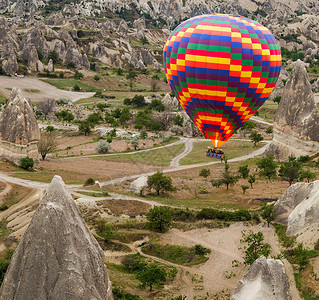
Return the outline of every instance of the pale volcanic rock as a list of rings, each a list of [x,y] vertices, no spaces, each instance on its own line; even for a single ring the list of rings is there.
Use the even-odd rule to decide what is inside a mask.
[[[110,282],[104,262],[104,253],[90,231],[83,219],[73,199],[60,176],[55,176],[48,188],[28,228],[22,238],[14,254],[0,290],[0,299],[5,300],[43,300],[47,299],[58,300],[106,300],[113,299]]]
[[[13,143],[20,144],[26,144],[33,141],[38,141],[40,137],[39,129],[32,107],[31,103],[24,98],[20,89],[13,88],[12,92],[9,99],[6,107],[3,112],[1,116],[0,125],[0,137],[5,140]]]
[[[289,187],[281,197],[275,204],[276,221],[284,225],[287,225],[287,235],[298,235],[298,241],[303,242],[308,245],[314,245],[318,238],[319,226],[319,180],[309,183],[297,183]]]
[[[3,157],[17,164],[20,164],[20,159],[27,156],[32,157],[37,163],[38,159],[38,152],[37,143],[40,138],[40,133],[37,121],[36,120],[31,103],[25,99],[19,89],[13,88],[11,95],[5,108],[0,117],[0,157]]]
[[[299,60],[294,63],[294,67],[285,86],[282,98],[279,104],[274,117],[274,136],[273,141],[268,150],[276,155],[277,159],[284,160],[289,156],[312,155],[319,151],[319,112],[315,102],[308,76],[303,62]]]
[[[285,272],[284,266],[281,260],[277,260],[269,258],[267,259],[262,256],[254,262],[250,268],[248,272],[239,282],[235,290],[231,300],[280,300],[291,300],[291,296],[289,290],[289,284],[287,276]]]

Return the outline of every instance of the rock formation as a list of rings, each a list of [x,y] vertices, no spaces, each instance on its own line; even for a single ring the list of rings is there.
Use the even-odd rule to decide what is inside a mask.
[[[32,158],[37,162],[38,160],[38,152],[37,143],[40,138],[40,133],[38,125],[33,112],[32,104],[25,99],[19,89],[13,88],[11,95],[5,108],[0,117],[0,157],[3,157],[19,165],[21,158],[28,156]]]
[[[269,258],[267,259],[262,256],[256,260],[250,268],[248,272],[239,282],[235,290],[231,300],[280,300],[290,300],[291,298],[289,287],[289,283],[285,272],[283,263],[279,260]]]
[[[307,244],[313,245],[318,238],[319,224],[319,181],[315,181],[311,183],[297,183],[289,187],[276,203],[275,206],[276,222],[287,225],[287,235],[299,235],[298,240],[306,243]]]
[[[180,107],[180,105],[176,97],[174,97],[172,98],[169,93],[167,93],[162,100],[162,102],[166,108],[167,109],[171,111],[174,110],[178,110]]]
[[[140,192],[142,189],[147,187],[148,176],[142,176],[134,180],[130,185],[130,191],[137,193],[141,193]]]
[[[319,112],[315,102],[308,76],[304,64],[299,59],[295,64],[284,89],[284,93],[276,111],[274,119],[274,126],[273,130],[274,134],[273,141],[269,148],[268,152],[272,152],[276,155],[277,159],[284,160],[292,155],[297,157],[303,155],[312,155],[319,152]]]
[[[78,300],[93,300],[112,299],[111,283],[104,263],[104,255],[102,250],[82,218],[78,209],[60,176],[55,176],[47,190],[29,226],[15,251],[0,290],[0,299],[5,300],[31,300],[35,299],[40,300],[50,299],[55,300],[71,299]]]

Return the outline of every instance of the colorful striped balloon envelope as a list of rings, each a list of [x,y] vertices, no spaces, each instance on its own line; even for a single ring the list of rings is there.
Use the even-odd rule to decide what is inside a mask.
[[[269,30],[262,25],[245,17],[221,14],[212,14],[194,17],[180,24],[171,34],[164,47],[164,64],[166,76],[172,90],[177,97],[181,105],[188,115],[194,122],[205,138],[211,139],[215,147],[219,147],[233,135],[260,107],[264,103],[275,87],[281,68],[281,54],[279,46],[276,40]]]

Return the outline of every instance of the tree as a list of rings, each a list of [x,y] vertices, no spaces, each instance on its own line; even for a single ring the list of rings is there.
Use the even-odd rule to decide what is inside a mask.
[[[101,140],[97,146],[96,150],[97,150],[98,153],[103,154],[108,153],[108,152],[110,148],[110,144],[107,142],[103,140]]]
[[[131,100],[131,104],[137,106],[137,107],[141,107],[146,105],[146,103],[145,99],[143,95],[135,95]]]
[[[46,119],[49,114],[54,111],[56,104],[56,103],[55,99],[51,98],[48,99],[43,101],[38,104],[38,108],[41,113],[44,117]]]
[[[159,113],[155,113],[152,119],[153,121],[154,122],[161,125],[162,128],[160,129],[165,130],[167,130],[170,126],[172,122],[172,114],[170,112],[166,111]]]
[[[154,75],[151,79],[151,87],[153,92],[155,92],[157,88],[157,85],[159,81],[160,80],[158,75]]]
[[[316,176],[316,173],[312,172],[309,170],[304,170],[303,172],[302,170],[299,176],[299,179],[302,180],[306,179],[308,183],[311,181],[315,180]]]
[[[289,162],[283,162],[280,167],[279,172],[279,176],[284,180],[289,182],[289,186],[290,185],[295,181],[298,180],[299,177],[302,169],[302,165],[301,164],[296,158],[291,156],[288,161]]]
[[[60,59],[59,58],[59,54],[55,51],[50,51],[48,55],[48,60],[52,59],[52,60],[54,64],[58,63]]]
[[[79,80],[80,79],[84,77],[84,75],[80,72],[76,70],[75,71],[74,78]]]
[[[79,128],[79,132],[82,133],[84,133],[85,136],[89,135],[91,132],[92,124],[88,123],[90,122],[85,121],[81,121],[78,128]]]
[[[153,187],[157,193],[157,195],[160,195],[160,192],[167,192],[171,191],[172,192],[176,191],[176,188],[173,186],[171,177],[167,176],[164,176],[162,172],[158,171],[155,174],[149,177],[147,183],[149,188],[152,189]]]
[[[222,177],[221,179],[223,184],[225,184],[227,188],[227,190],[229,189],[229,185],[234,185],[238,180],[237,176],[232,175],[229,170],[230,167],[228,163],[226,161],[225,163],[225,169],[222,175]]]
[[[256,147],[258,143],[262,141],[264,139],[262,135],[261,134],[256,132],[257,131],[252,131],[250,135],[250,137],[252,141],[253,142],[255,147]]]
[[[135,137],[133,138],[132,138],[130,142],[131,144],[134,148],[134,150],[137,150],[138,146],[139,148],[139,143],[137,138]]]
[[[268,228],[270,224],[275,218],[274,205],[275,204],[268,205],[266,204],[268,203],[264,203],[262,206],[262,212],[261,214],[262,218],[266,220],[267,222]]]
[[[129,81],[130,83],[130,89],[132,92],[133,84],[134,80],[137,76],[136,72],[135,72],[131,70],[126,77]]]
[[[148,220],[148,225],[151,230],[158,231],[162,233],[167,232],[172,225],[172,219],[171,212],[169,207],[161,206],[155,206],[151,209],[150,209],[146,215],[146,219]]]
[[[114,235],[113,231],[110,225],[108,223],[107,225],[107,220],[103,218],[99,218],[95,220],[95,227],[98,234],[103,238],[105,242],[110,243]]]
[[[260,172],[259,172],[261,176],[264,176],[268,178],[269,181],[271,178],[276,176],[276,164],[274,160],[274,155],[272,154],[268,154],[267,156],[261,159],[256,162],[257,165],[260,170]]]
[[[156,284],[167,281],[166,280],[166,272],[164,268],[159,266],[157,263],[152,263],[147,265],[137,273],[137,279],[141,281],[143,286],[147,286],[146,285],[150,287],[150,291],[152,291],[153,285]]]
[[[124,107],[121,112],[119,119],[120,124],[123,125],[129,120],[132,118],[132,114],[129,109],[130,108]]]
[[[173,120],[175,125],[177,125],[181,127],[183,126],[184,122],[184,118],[181,116],[177,114],[177,115],[174,116]]]
[[[25,157],[20,160],[20,167],[26,170],[31,171],[33,168],[34,164],[34,160],[32,158],[28,157]]]
[[[248,167],[248,165],[243,165],[245,166],[240,166],[238,170],[238,172],[241,176],[241,177],[245,179],[248,178],[249,172],[250,171]]]
[[[93,113],[88,116],[86,121],[93,126],[92,127],[92,128],[96,125],[98,125],[102,119],[102,115],[101,117],[100,113]]]
[[[204,169],[206,168],[202,169],[199,173],[199,176],[201,176],[205,178],[206,179],[210,174],[210,170],[208,169]]]
[[[249,190],[249,186],[245,185],[241,185],[241,186],[243,193],[244,195],[246,191],[248,188]]]
[[[252,189],[253,189],[253,182],[254,184],[256,180],[255,175],[254,173],[253,175],[249,175],[248,182],[249,182]]]
[[[40,139],[38,143],[38,150],[41,155],[42,159],[45,160],[47,154],[55,150],[58,144],[56,140],[56,135],[52,132],[48,132],[44,134],[43,134]]]
[[[164,105],[161,101],[162,100],[154,99],[153,99],[149,105],[150,108],[159,112],[161,112],[165,110],[165,106]]]
[[[264,243],[264,237],[263,233],[259,231],[259,232],[255,233],[251,230],[247,231],[245,230],[243,231],[242,232],[242,239],[240,239],[241,244],[242,243],[247,243],[247,245],[243,247],[245,255],[244,258],[244,263],[249,265],[253,264],[256,259],[263,255],[263,256],[268,257],[268,256],[271,252],[271,247],[268,243]]]
[[[92,78],[96,81],[99,81],[100,80],[100,76],[96,75]]]
[[[249,133],[252,129],[256,128],[256,124],[255,123],[251,121],[248,121],[242,125],[240,129],[241,132],[243,132],[243,136],[246,137],[247,130]]]

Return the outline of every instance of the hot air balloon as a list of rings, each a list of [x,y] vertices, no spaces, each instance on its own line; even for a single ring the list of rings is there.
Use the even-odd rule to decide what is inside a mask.
[[[182,23],[172,32],[165,45],[163,58],[166,76],[171,88],[185,111],[205,137],[213,142],[214,147],[219,147],[225,142],[261,107],[273,90],[277,82],[281,67],[281,55],[280,48],[275,38],[267,28],[257,22],[241,16],[218,14],[196,16]]]

